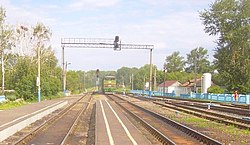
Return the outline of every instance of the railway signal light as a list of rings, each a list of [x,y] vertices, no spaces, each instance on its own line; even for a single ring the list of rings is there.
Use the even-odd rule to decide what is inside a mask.
[[[119,44],[120,40],[119,42],[119,36],[115,36],[114,45],[114,50],[120,51],[121,49],[121,45]]]
[[[119,42],[119,36],[115,36],[115,42]]]
[[[98,68],[96,71],[96,73],[97,79],[99,76],[99,72],[100,72]]]

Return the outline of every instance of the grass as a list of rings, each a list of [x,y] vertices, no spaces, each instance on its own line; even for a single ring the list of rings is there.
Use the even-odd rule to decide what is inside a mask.
[[[8,101],[1,103],[0,104],[0,110],[6,110],[18,107],[32,103],[36,103],[38,99],[37,100],[37,96],[32,97],[34,98],[29,99],[24,101],[25,100],[16,100],[11,98],[13,97],[9,98],[8,99],[10,100],[12,101]],[[63,92],[58,93],[57,95],[51,96],[41,96],[41,100],[43,101],[44,100],[50,100],[62,97],[64,96]]]
[[[18,107],[28,104],[30,104],[28,102],[24,101],[7,101],[9,102],[0,103],[0,110],[6,110]]]
[[[191,124],[195,126],[203,128],[208,127],[212,124],[207,123],[207,120],[205,120],[202,118],[195,117],[189,116],[177,115],[179,116],[175,116],[174,118],[171,118],[175,120],[175,121],[179,121],[186,124]]]
[[[239,129],[232,125],[230,125],[225,128],[227,129],[221,128],[224,129],[225,133],[226,131],[227,133],[235,136],[239,136],[246,135],[250,136],[250,131],[248,130]]]
[[[211,130],[216,132],[220,132],[225,135],[232,140],[238,140],[242,145],[247,144],[249,143],[250,131],[250,130],[248,130],[240,129],[232,125],[227,125],[212,121],[207,120],[202,118],[195,117],[191,115],[186,115],[182,113],[178,114],[180,115],[173,115],[171,118],[176,121],[182,123],[192,126],[196,128],[200,128],[202,130]],[[241,138],[246,138],[246,140],[239,140],[238,138],[243,139]]]

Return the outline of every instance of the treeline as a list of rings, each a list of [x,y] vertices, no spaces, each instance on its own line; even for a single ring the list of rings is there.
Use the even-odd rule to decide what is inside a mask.
[[[207,49],[200,47],[195,48],[187,55],[185,60],[183,56],[177,51],[166,57],[163,68],[153,67],[153,81],[155,77],[157,84],[163,83],[165,74],[167,80],[177,80],[183,82],[194,78],[194,74],[197,73],[197,78],[201,77],[202,73],[209,72],[213,74],[212,79],[214,83],[225,88],[229,92],[236,89],[241,93],[250,93],[250,4],[250,0],[216,0],[209,8],[199,12],[201,20],[205,27],[204,31],[210,35],[218,35],[217,46],[215,49],[214,62],[208,61],[208,53]],[[41,73],[41,92],[42,96],[47,96],[56,95],[62,91],[62,70],[59,66],[58,61],[50,45],[50,39],[52,34],[49,28],[40,22],[36,26],[18,25],[14,26],[5,24],[6,14],[4,8],[0,7],[0,55],[2,68],[0,72],[0,78],[2,89],[2,93],[7,90],[15,90],[15,94],[17,98],[32,99],[37,97],[38,54],[40,55]],[[132,88],[133,81],[133,89],[144,89],[145,83],[149,81],[149,65],[145,65],[140,68],[133,68],[123,67],[115,71],[104,71],[100,70],[100,80],[107,75],[116,75],[118,86],[126,85],[127,89]],[[90,71],[67,71],[67,84],[66,88],[74,93],[79,93],[83,92],[88,88],[96,87],[96,70]],[[156,78],[154,74],[156,70]],[[153,90],[155,89],[153,84]]]
[[[127,67],[123,67],[119,69],[116,71],[104,71],[100,70],[99,77],[100,82],[100,86],[101,88],[101,83],[104,76],[116,76],[117,86],[119,88],[122,88],[124,84],[127,90],[128,90],[132,89],[132,83],[133,85],[133,89],[140,89],[145,89],[145,84],[150,81],[149,80],[150,74],[149,76],[150,65],[147,64],[139,68],[134,67],[132,68]],[[72,70],[67,72],[67,89],[72,91],[76,93],[85,91],[85,89],[90,88],[96,87],[96,83],[97,79],[96,74],[96,70],[88,71],[87,72],[81,71],[72,71]],[[173,72],[165,73],[165,76],[163,71],[159,69],[159,71],[156,66],[153,66],[153,71],[156,71],[156,83],[159,84],[163,82],[164,80],[164,76],[166,80],[178,80],[183,83],[184,82],[188,80],[193,79],[194,75],[194,73],[186,72],[185,71],[181,72]],[[152,88],[152,89],[156,89],[153,83]],[[197,77],[201,77],[201,74],[197,74]],[[153,76],[153,80],[155,78],[154,74]]]
[[[215,50],[214,60],[215,67],[218,71],[218,79],[222,85],[226,87],[228,91],[237,90],[241,93],[250,93],[250,30],[250,0],[217,0],[212,4],[211,4],[209,9],[200,12],[200,17],[205,27],[204,31],[210,35],[215,35],[219,36]]]
[[[1,64],[2,68],[0,72],[1,78],[0,77],[1,85],[1,93],[6,95],[9,92],[15,91],[14,95],[16,99],[17,98],[30,99],[34,99],[37,95],[37,90],[38,62],[38,55],[40,55],[40,61],[41,85],[42,89],[41,92],[42,96],[49,96],[56,95],[61,90],[62,86],[61,74],[62,70],[58,65],[58,61],[50,45],[51,32],[48,27],[39,22],[36,26],[32,26],[16,25],[18,26],[7,25],[5,22],[6,17],[6,13],[4,8],[0,7],[0,40]]]

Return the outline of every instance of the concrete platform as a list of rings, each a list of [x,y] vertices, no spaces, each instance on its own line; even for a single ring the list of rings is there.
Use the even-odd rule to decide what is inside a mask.
[[[34,103],[16,108],[15,108],[8,110],[4,110],[0,111],[0,142],[6,139],[10,136],[14,134],[32,123],[51,113],[56,110],[63,107],[68,104],[70,104],[77,100],[80,97],[66,97],[64,98],[56,99],[52,100],[48,100],[37,103]]]
[[[96,136],[95,141],[95,145],[113,145],[117,144],[122,145],[149,145],[151,144],[142,134],[128,119],[122,111],[118,108],[114,102],[105,100],[100,100],[96,102],[96,127],[95,134]]]

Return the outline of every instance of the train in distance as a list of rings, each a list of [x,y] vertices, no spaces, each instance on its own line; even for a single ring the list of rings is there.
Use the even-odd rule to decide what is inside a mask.
[[[103,83],[102,88],[102,90],[104,94],[113,94],[117,87],[116,82],[116,77],[114,76],[106,76],[103,78],[102,85]]]

